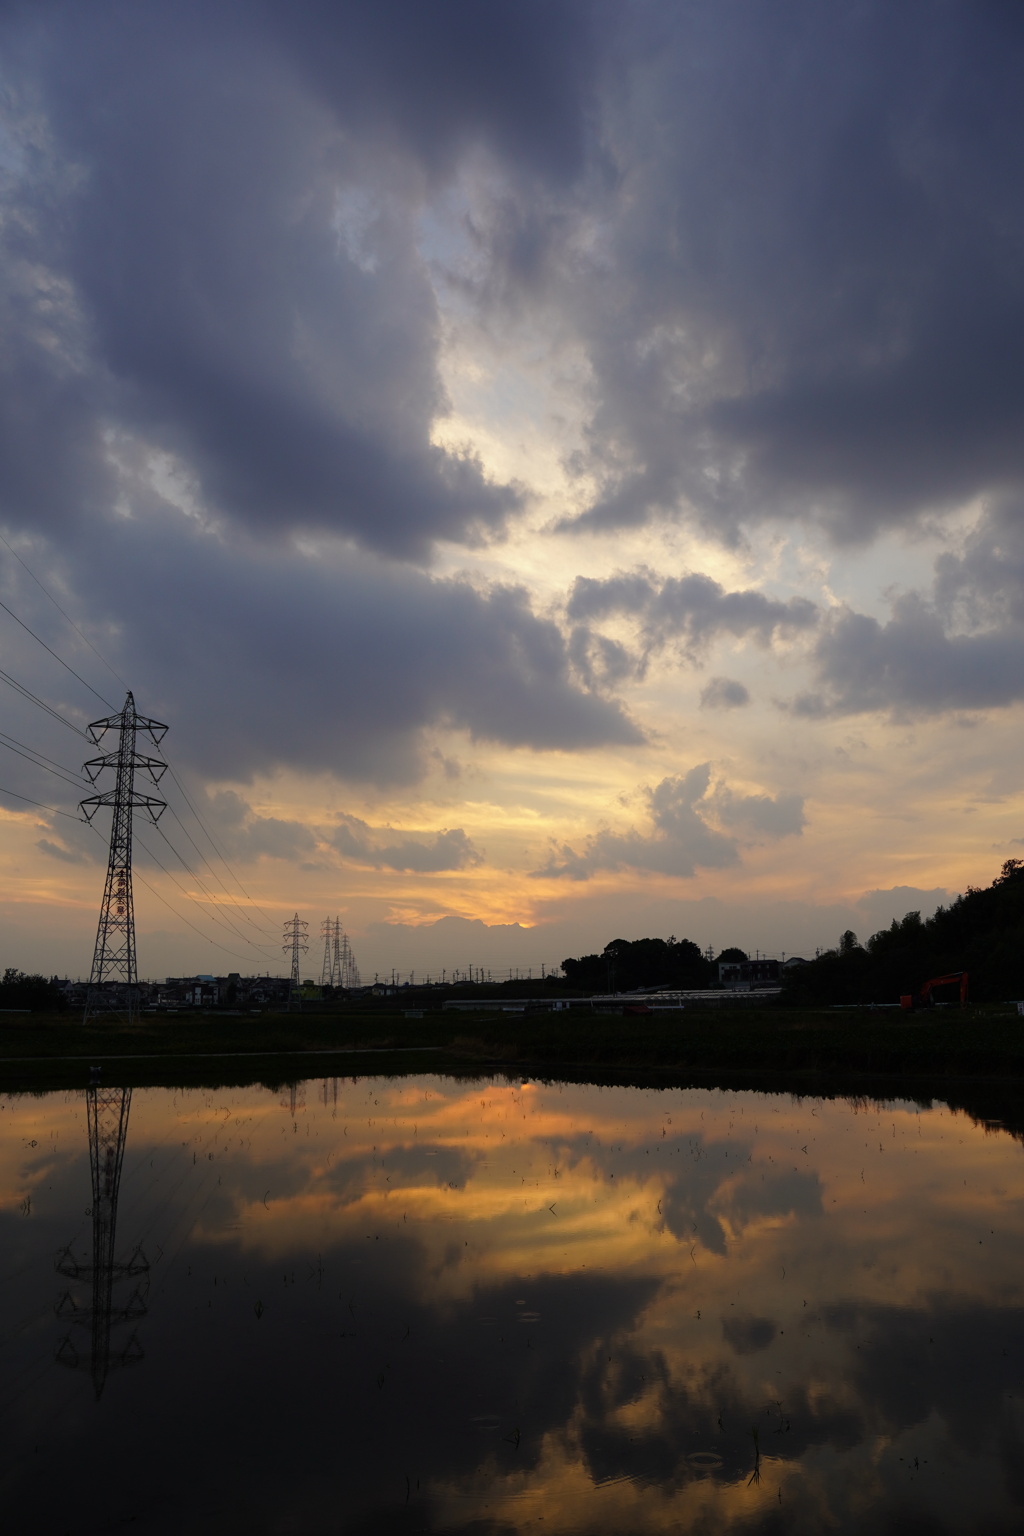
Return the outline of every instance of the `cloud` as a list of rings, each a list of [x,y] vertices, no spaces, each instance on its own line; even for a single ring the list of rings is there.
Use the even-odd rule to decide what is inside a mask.
[[[204,516],[227,519],[268,535],[301,528],[341,531],[385,552],[422,555],[437,537],[462,538],[499,523],[522,499],[516,487],[491,483],[472,454],[441,449],[432,442],[433,424],[449,410],[438,369],[439,316],[430,273],[417,245],[423,180],[388,148],[386,121],[377,142],[352,139],[339,105],[294,67],[314,50],[274,46],[284,7],[269,32],[256,11],[246,21],[227,7],[215,19],[196,6],[149,5],[131,11],[115,2],[86,17],[63,6],[60,26],[36,28],[29,14],[7,15],[7,42],[28,83],[9,121],[17,168],[7,185],[5,287],[0,500],[52,529],[117,500],[117,458],[158,456]],[[381,36],[377,27],[331,25],[322,11],[319,31],[356,69],[361,31]]]
[[[577,577],[566,608],[569,621],[584,622],[620,615],[637,621],[644,657],[673,643],[688,660],[697,661],[711,642],[725,634],[739,639],[752,638],[761,646],[769,646],[774,638],[814,628],[820,614],[815,604],[800,597],[782,603],[754,590],[726,591],[720,583],[701,573],[663,579],[643,569],[605,579]]]
[[[745,685],[738,681],[723,677],[713,677],[701,692],[700,701],[701,708],[728,710],[748,705],[751,701],[750,694]]]
[[[818,687],[798,696],[790,706],[796,714],[811,718],[879,711],[926,715],[954,710],[967,711],[1004,706],[1024,698],[1024,626],[1006,626],[979,633],[949,633],[942,614],[919,593],[899,596],[886,623],[843,606],[828,619],[812,653]]]
[[[74,864],[80,864],[86,862],[84,856],[78,852],[59,845],[44,838],[37,841],[36,846],[43,852],[51,857],[63,862]]]
[[[775,837],[799,833],[803,825],[803,803],[799,796],[739,796],[720,783],[711,794],[711,766],[705,762],[682,775],[669,777],[644,792],[651,824],[650,832],[642,833],[633,828],[623,834],[604,829],[588,837],[580,853],[567,844],[554,850],[546,866],[534,872],[536,878],[565,878],[583,882],[599,871],[628,868],[687,878],[699,868],[726,868],[739,862],[739,844],[735,838],[709,825],[708,816],[747,834]]]
[[[722,1332],[724,1340],[736,1354],[742,1356],[754,1354],[768,1348],[777,1336],[778,1326],[773,1320],[745,1314],[722,1319]]]
[[[316,836],[301,822],[257,815],[242,796],[231,790],[219,790],[204,796],[197,786],[193,786],[190,797],[194,800],[200,795],[204,802],[201,813],[205,824],[212,827],[216,835],[217,846],[232,859],[244,863],[250,863],[262,857],[292,860],[312,852],[316,845]]]
[[[711,799],[717,819],[723,826],[753,835],[774,838],[801,834],[805,825],[803,797],[795,793],[781,793],[774,797],[767,795],[738,795],[723,784],[716,786]]]
[[[432,873],[472,868],[482,863],[482,855],[462,828],[446,829],[437,833],[408,832],[396,841],[389,828],[373,828],[355,816],[343,815],[330,837],[331,844],[347,859],[370,867],[421,873]]]
[[[582,522],[612,528],[664,513],[696,516],[727,538],[762,517],[812,518],[846,539],[1024,482],[1024,315],[1014,153],[1024,122],[1017,86],[1024,28],[1013,7],[894,8],[880,1],[829,10],[798,0],[781,16],[734,5],[594,7],[572,3],[321,4],[209,7],[108,1],[92,7],[8,7],[1,24],[9,75],[3,391],[3,501],[52,528],[117,501],[111,446],[163,457],[205,512],[263,532],[331,528],[387,553],[424,556],[435,538],[464,539],[497,527],[522,504],[522,488],[490,480],[472,454],[438,448],[432,429],[449,410],[438,362],[443,323],[422,227],[425,215],[446,225],[434,256],[468,301],[528,313],[573,342],[587,362],[593,406],[577,465],[599,483]]]
[[[124,520],[115,543],[84,541],[73,548],[77,608],[86,607],[106,632],[103,647],[122,675],[132,677],[139,707],[172,724],[167,746],[176,763],[209,778],[238,781],[285,767],[383,783],[411,782],[429,763],[431,730],[463,730],[471,739],[539,750],[589,750],[610,744],[637,745],[645,738],[622,706],[577,685],[561,629],[536,615],[523,588],[431,576],[413,567],[334,546],[307,552],[225,540],[140,499],[136,515]],[[54,663],[47,674],[47,698],[73,701],[75,717],[86,721],[107,708],[95,699],[82,711],[80,689]],[[43,601],[26,580],[15,587],[30,619]],[[86,651],[83,676],[97,676],[98,664]],[[122,685],[104,683],[105,695],[116,704]],[[59,645],[66,649],[66,626],[60,625]]]
[[[866,892],[857,900],[857,907],[869,918],[871,934],[888,925],[895,919],[900,921],[909,911],[919,911],[924,919],[928,919],[939,905],[948,905],[953,899],[954,894],[943,888],[924,889],[907,886],[896,886],[888,889],[877,889]]]
[[[813,0],[798,0],[782,13],[734,4],[638,5],[604,12],[593,92],[590,175],[552,217],[540,219],[532,187],[495,196],[487,256],[528,297],[541,282],[545,302],[571,329],[588,362],[593,409],[576,467],[599,485],[578,526],[603,529],[639,524],[659,515],[694,517],[729,540],[762,518],[812,519],[847,541],[1024,481],[1024,298],[1017,180],[1014,150],[1024,129],[1019,83],[1024,24],[1013,7],[836,5],[824,16]],[[527,230],[545,246],[521,277],[517,246]]]

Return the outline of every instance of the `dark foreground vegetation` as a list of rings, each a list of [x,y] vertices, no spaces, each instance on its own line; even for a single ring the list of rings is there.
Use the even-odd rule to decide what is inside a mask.
[[[787,978],[786,1003],[796,1004],[895,1002],[902,995],[917,994],[925,980],[963,969],[969,973],[970,996],[979,1002],[1024,998],[1024,860],[1007,860],[998,876],[988,888],[970,888],[947,908],[940,907],[931,918],[923,922],[919,912],[911,912],[861,945],[852,931],[844,935],[837,948],[792,971]]]
[[[840,1074],[883,1074],[890,1077],[976,1075],[1024,1080],[1024,1020],[1006,1006],[990,1005],[905,1014],[896,1009],[797,1010],[780,1008],[692,1011],[624,1017],[580,1011],[507,1016],[498,1012],[439,1012],[412,1019],[392,1012],[268,1015],[248,1019],[211,1015],[145,1019],[134,1028],[98,1020],[85,1026],[68,1017],[10,1016],[0,1030],[0,1087],[82,1085],[94,1063],[108,1062],[108,1073],[127,1083],[184,1083],[207,1080],[210,1074],[287,1078],[402,1070],[505,1069],[537,1073],[565,1071],[594,1078],[609,1073],[639,1081],[671,1081],[694,1074],[761,1076],[798,1073],[810,1078]]]

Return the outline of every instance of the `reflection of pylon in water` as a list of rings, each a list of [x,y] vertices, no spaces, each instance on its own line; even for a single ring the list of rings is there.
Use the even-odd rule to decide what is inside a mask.
[[[72,1283],[60,1297],[55,1309],[60,1319],[74,1326],[62,1340],[55,1358],[65,1367],[90,1370],[97,1399],[102,1393],[109,1370],[141,1362],[144,1356],[134,1328],[122,1347],[112,1347],[111,1336],[114,1324],[135,1323],[146,1313],[149,1265],[139,1245],[124,1263],[115,1260],[117,1205],[131,1099],[131,1089],[107,1089],[92,1083],[86,1091],[92,1183],[92,1263],[75,1258],[69,1245],[56,1260],[56,1271]],[[115,1299],[115,1284],[134,1280],[134,1288],[125,1300]],[[87,1332],[88,1344],[78,1335],[82,1348],[77,1347],[74,1327]]]
[[[296,1116],[298,1111],[306,1111],[305,1084],[293,1083],[289,1085],[289,1097],[287,1103],[283,1098],[280,1102],[282,1108],[287,1108],[293,1123],[293,1130],[297,1130]]]

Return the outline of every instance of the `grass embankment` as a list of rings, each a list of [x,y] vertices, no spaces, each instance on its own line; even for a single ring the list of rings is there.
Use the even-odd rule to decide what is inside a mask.
[[[209,1080],[212,1070],[218,1081],[284,1081],[295,1077],[407,1070],[460,1070],[489,1067],[637,1080],[677,1080],[703,1074],[749,1078],[778,1074],[881,1074],[901,1077],[980,1076],[1016,1079],[1024,1087],[1024,1020],[1005,1004],[904,1015],[896,1011],[745,1009],[619,1017],[585,1012],[512,1016],[486,1012],[428,1012],[419,1020],[381,1011],[229,1017],[215,1014],[143,1019],[134,1029],[98,1020],[84,1026],[71,1017],[10,1016],[0,1024],[0,1087],[81,1085],[91,1064],[109,1060],[106,1077],[127,1083],[182,1084]]]

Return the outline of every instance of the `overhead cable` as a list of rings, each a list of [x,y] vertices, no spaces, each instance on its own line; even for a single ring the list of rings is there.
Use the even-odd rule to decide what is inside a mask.
[[[91,739],[86,732],[82,730],[58,711],[4,670],[0,668],[0,680],[6,682],[25,698],[36,705],[92,745]]]
[[[115,706],[101,694],[66,662],[21,619],[4,603],[0,600],[0,607],[6,612],[62,666],[96,697],[110,709],[114,710]]]
[[[35,574],[22,557],[13,547],[0,531],[0,540],[19,563],[30,577],[53,604],[85,643],[118,681],[127,689],[129,685],[75,622],[44,584]]]
[[[6,794],[53,814],[64,816],[82,824],[83,819],[70,813],[43,804],[18,793],[0,786],[0,794]]]

